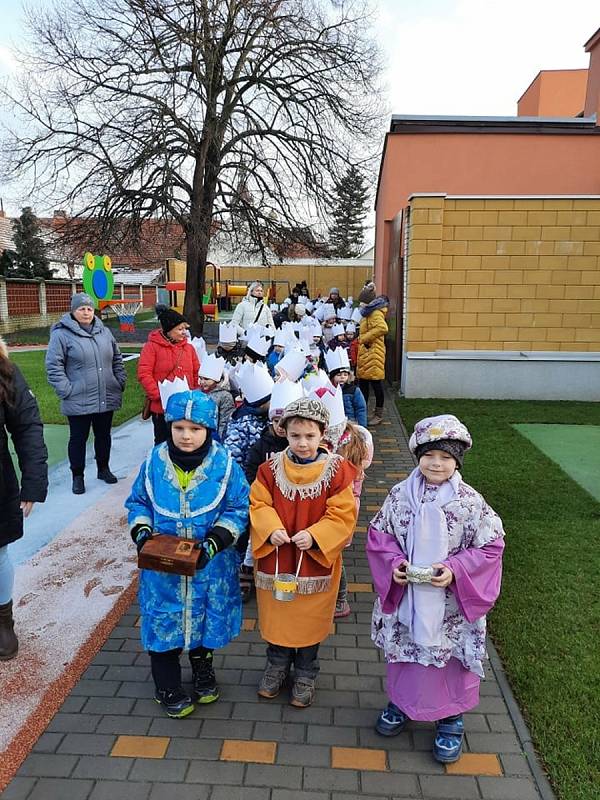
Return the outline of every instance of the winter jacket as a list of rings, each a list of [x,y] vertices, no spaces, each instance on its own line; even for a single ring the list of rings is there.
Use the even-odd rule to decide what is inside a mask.
[[[23,517],[20,507],[20,501],[44,502],[48,488],[47,451],[43,437],[43,428],[36,400],[19,369],[15,365],[13,377],[15,392],[15,402],[11,407],[5,402],[0,404],[0,548],[22,537],[23,533]],[[17,455],[21,475],[21,483],[20,487],[9,450],[9,438],[9,433]],[[0,358],[8,359],[8,351],[0,338]]]
[[[140,355],[137,372],[138,379],[151,403],[150,409],[152,413],[160,414],[165,413],[161,403],[158,382],[167,379],[171,380],[177,377],[186,378],[190,389],[198,389],[198,379],[199,361],[194,347],[185,340],[175,343],[166,338],[159,328],[150,333]]]
[[[235,408],[234,400],[229,387],[229,382],[227,376],[224,376],[214,389],[207,393],[217,406],[218,414],[218,436],[220,441],[223,441],[228,423]]]
[[[381,380],[385,378],[385,357],[386,353],[385,338],[388,328],[383,311],[379,309],[375,309],[362,318],[360,325],[359,344],[357,360],[357,378],[368,380]]]
[[[241,406],[234,411],[228,424],[223,444],[227,447],[238,464],[244,468],[249,448],[256,440],[260,438],[268,424],[267,412],[253,407],[244,402]]]
[[[285,354],[285,351],[277,352],[272,348],[268,354],[266,358],[266,364],[270,374],[273,378],[275,367]]]
[[[61,401],[61,413],[67,416],[87,415],[117,410],[121,407],[122,395],[126,381],[126,374],[118,346],[110,330],[98,318],[94,318],[91,332],[87,331],[68,313],[52,326],[46,357],[47,379]]]
[[[240,342],[237,342],[233,348],[229,350],[224,349],[221,345],[218,345],[215,356],[224,358],[228,364],[235,366],[238,361],[242,360],[244,354],[244,350]]]
[[[196,469],[185,491],[181,489],[165,443],[154,447],[141,468],[125,505],[129,511],[128,521],[131,528],[144,523],[157,532],[199,542],[203,541],[216,525],[232,533],[233,543],[248,525],[249,488],[241,470],[222,446],[214,441],[201,466]],[[140,570],[139,597],[142,618],[141,636],[144,649],[161,652],[177,648],[193,649],[200,646],[212,649],[222,647],[239,634],[241,623],[241,602],[235,548],[230,546],[215,555],[203,569],[197,571],[193,577],[183,578],[179,575],[146,570]]]
[[[286,448],[288,444],[287,438],[276,436],[271,425],[268,426],[259,439],[252,444],[249,449],[243,467],[246,478],[251,485],[256,477],[259,466],[263,463],[274,453],[280,452]]]
[[[256,322],[257,324],[274,326],[274,322],[272,314],[265,300],[253,297],[248,289],[245,299],[240,302],[236,307],[231,320],[238,326],[238,331],[241,336],[246,330],[246,329]],[[260,315],[258,305],[261,304]]]
[[[360,388],[354,383],[350,384],[346,383],[342,387],[345,415],[351,421],[366,428],[367,425],[367,405],[363,394]]]
[[[356,369],[357,359],[358,354],[359,340],[357,336],[350,342],[348,351],[350,363],[353,369]]]

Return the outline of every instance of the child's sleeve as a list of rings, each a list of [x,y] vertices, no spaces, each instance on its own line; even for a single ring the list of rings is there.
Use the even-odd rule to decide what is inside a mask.
[[[380,599],[383,613],[392,613],[398,606],[403,596],[405,587],[395,583],[392,576],[394,571],[406,557],[394,533],[391,493],[386,499],[382,507],[370,524],[367,537],[366,551],[375,589]]]
[[[357,424],[358,424],[366,428],[367,424],[367,405],[363,394],[360,388],[356,387],[353,400],[354,406],[354,411]]]
[[[132,487],[130,495],[125,502],[125,506],[128,510],[128,523],[131,529],[137,526],[147,525],[153,530],[154,524],[154,517],[152,504],[148,495],[145,484],[146,468],[146,460],[140,467],[138,475]]]
[[[223,510],[215,521],[214,526],[224,528],[230,532],[234,542],[246,531],[248,521],[249,487],[244,475],[238,464],[232,459],[231,463],[232,469],[225,494]]]
[[[250,488],[250,531],[252,550],[255,559],[263,558],[268,555],[275,549],[269,540],[272,533],[276,530],[285,528],[273,505],[273,497],[268,484],[265,470],[269,468],[267,463],[259,467],[257,476]]]
[[[332,493],[327,499],[325,512],[319,521],[307,528],[308,532],[312,535],[318,549],[314,548],[307,552],[314,560],[326,567],[331,567],[351,537],[355,526],[357,513],[352,480],[349,484]]]
[[[221,393],[219,400],[219,414],[218,431],[222,441],[226,433],[227,426],[230,420],[235,407],[232,395],[231,395],[229,391]]]

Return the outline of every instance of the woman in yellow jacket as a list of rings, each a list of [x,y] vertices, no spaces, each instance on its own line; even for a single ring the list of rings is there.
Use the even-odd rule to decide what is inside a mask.
[[[389,298],[384,295],[380,295],[359,310],[363,318],[360,323],[359,344],[357,360],[357,374],[360,388],[364,395],[365,399],[368,403],[371,385],[373,387],[376,403],[374,414],[369,420],[369,425],[377,425],[382,422],[384,399],[384,395],[382,382],[385,377],[385,336],[389,330],[385,317],[389,304]]]

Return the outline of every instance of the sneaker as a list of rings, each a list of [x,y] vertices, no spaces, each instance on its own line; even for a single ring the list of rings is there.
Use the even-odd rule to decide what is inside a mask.
[[[156,690],[154,698],[157,703],[163,706],[167,714],[171,718],[183,718],[194,712],[194,705],[192,700],[183,690],[181,686],[171,690]]]
[[[259,696],[269,699],[277,697],[288,676],[288,669],[282,666],[268,664],[260,680],[257,692]]]
[[[462,714],[456,716],[443,719],[436,723],[436,735],[433,747],[433,756],[438,762],[445,763],[452,763],[459,760],[462,750],[464,731],[464,724]]]
[[[380,714],[377,720],[375,727],[376,732],[384,736],[395,736],[402,732],[408,721],[408,717],[393,703],[389,702],[386,708]]]
[[[351,609],[347,600],[338,600],[336,603],[334,615],[334,619],[344,618],[350,615]]]
[[[118,482],[117,477],[112,473],[108,467],[103,468],[99,468],[97,472],[97,478],[103,481],[108,484],[114,484]]]
[[[315,681],[316,680],[304,677],[299,677],[295,679],[292,689],[292,696],[290,702],[293,707],[304,708],[310,706],[314,700],[315,692]]]
[[[72,481],[72,493],[77,495],[85,493],[85,488],[84,479],[83,475],[74,475]]]
[[[194,687],[194,696],[196,701],[201,704],[209,704],[215,702],[219,699],[220,694],[215,675],[213,665],[213,657],[211,652],[206,658],[196,658],[192,659],[192,667]]]

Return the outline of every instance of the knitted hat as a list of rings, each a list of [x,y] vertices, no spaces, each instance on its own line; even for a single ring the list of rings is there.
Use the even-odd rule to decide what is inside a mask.
[[[217,407],[214,401],[206,394],[199,390],[192,390],[171,395],[167,403],[165,414],[165,422],[171,422],[184,419],[213,430],[217,430]]]
[[[79,308],[85,306],[89,306],[93,308],[95,305],[93,300],[87,293],[82,292],[72,295],[70,309],[72,313]]]
[[[329,424],[329,411],[321,401],[313,398],[304,397],[290,403],[284,410],[280,423],[284,428],[288,420],[293,418],[297,418],[315,421],[325,430]]]
[[[367,304],[374,300],[376,296],[376,292],[374,284],[372,282],[368,282],[363,288],[360,293],[358,298],[359,302]]]
[[[174,328],[183,323],[188,323],[184,316],[174,309],[173,309],[161,304],[156,304],[155,310],[163,331],[166,334]]]
[[[436,449],[447,452],[454,457],[458,465],[462,467],[464,453],[472,447],[472,440],[468,429],[455,416],[446,414],[423,419],[417,423],[409,442],[409,449],[419,458],[428,451]]]
[[[340,295],[339,288],[336,287],[332,287],[330,290],[329,295],[335,294]]]

